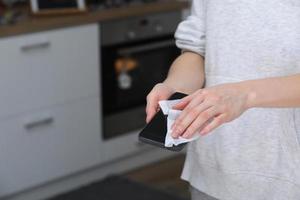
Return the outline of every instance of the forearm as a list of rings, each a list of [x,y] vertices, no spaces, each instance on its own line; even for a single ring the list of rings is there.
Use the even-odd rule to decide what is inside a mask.
[[[168,76],[164,82],[166,85],[170,86],[176,90],[176,91],[181,92],[188,94],[192,93],[197,90],[203,87],[205,77],[204,76],[204,61],[203,57],[198,54],[191,52],[186,52],[182,54],[181,54],[173,63],[170,68],[168,75]]]
[[[256,80],[245,81],[240,83],[243,90],[246,90],[249,95],[248,102],[248,108],[257,107],[300,107],[300,74],[295,75],[282,77],[271,78]]]

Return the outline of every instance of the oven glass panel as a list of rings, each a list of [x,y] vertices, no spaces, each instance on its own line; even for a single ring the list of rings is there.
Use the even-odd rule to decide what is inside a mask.
[[[104,121],[104,138],[106,139],[134,130],[141,128],[145,125],[145,109],[146,97],[153,87],[156,84],[163,81],[166,77],[170,66],[176,57],[180,54],[180,50],[175,46],[175,42],[172,34],[164,37],[143,41],[128,44],[124,44],[104,47],[102,50],[102,90]]]
[[[141,44],[141,43],[136,44],[129,47],[125,45],[106,48],[103,53],[104,59],[103,68],[102,66],[103,81],[102,85],[104,85],[103,92],[104,106],[104,113],[109,114],[143,104],[145,103],[145,97],[155,84],[163,81],[167,74],[169,68],[174,59],[179,55],[179,50],[175,47],[173,39],[166,40],[164,39]]]

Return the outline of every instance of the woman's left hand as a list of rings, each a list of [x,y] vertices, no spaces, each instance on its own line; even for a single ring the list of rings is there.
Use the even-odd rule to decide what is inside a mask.
[[[179,117],[175,121],[172,127],[172,137],[177,138],[180,136],[186,138],[191,138],[195,133],[199,131],[202,136],[210,132],[224,123],[229,122],[235,119],[241,115],[244,111],[248,109],[247,103],[248,101],[248,96],[249,96],[240,83],[231,83],[227,84],[218,85],[213,87],[201,89],[190,95],[182,99],[183,100],[172,108],[174,109],[183,110]]]

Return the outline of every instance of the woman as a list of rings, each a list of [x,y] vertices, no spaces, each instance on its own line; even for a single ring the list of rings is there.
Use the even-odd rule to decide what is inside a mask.
[[[165,81],[155,86],[147,97],[147,122],[149,122],[158,109],[158,101],[166,99],[176,91],[190,94],[174,107],[183,111],[172,127],[173,137],[181,136],[189,138],[196,134],[200,134],[204,136],[189,144],[182,177],[191,184],[192,199],[200,199],[205,194],[209,195],[211,199],[234,200],[295,200],[300,199],[300,108],[300,74],[300,0],[193,0],[191,15],[179,25],[175,35],[177,45],[183,52],[174,62]]]

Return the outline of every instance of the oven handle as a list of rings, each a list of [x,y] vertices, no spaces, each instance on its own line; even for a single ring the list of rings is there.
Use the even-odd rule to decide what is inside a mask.
[[[148,44],[144,45],[137,46],[128,48],[123,48],[117,51],[119,55],[126,56],[136,53],[141,52],[152,50],[153,50],[166,47],[175,45],[175,40],[173,39],[169,39],[171,40],[162,41]]]

